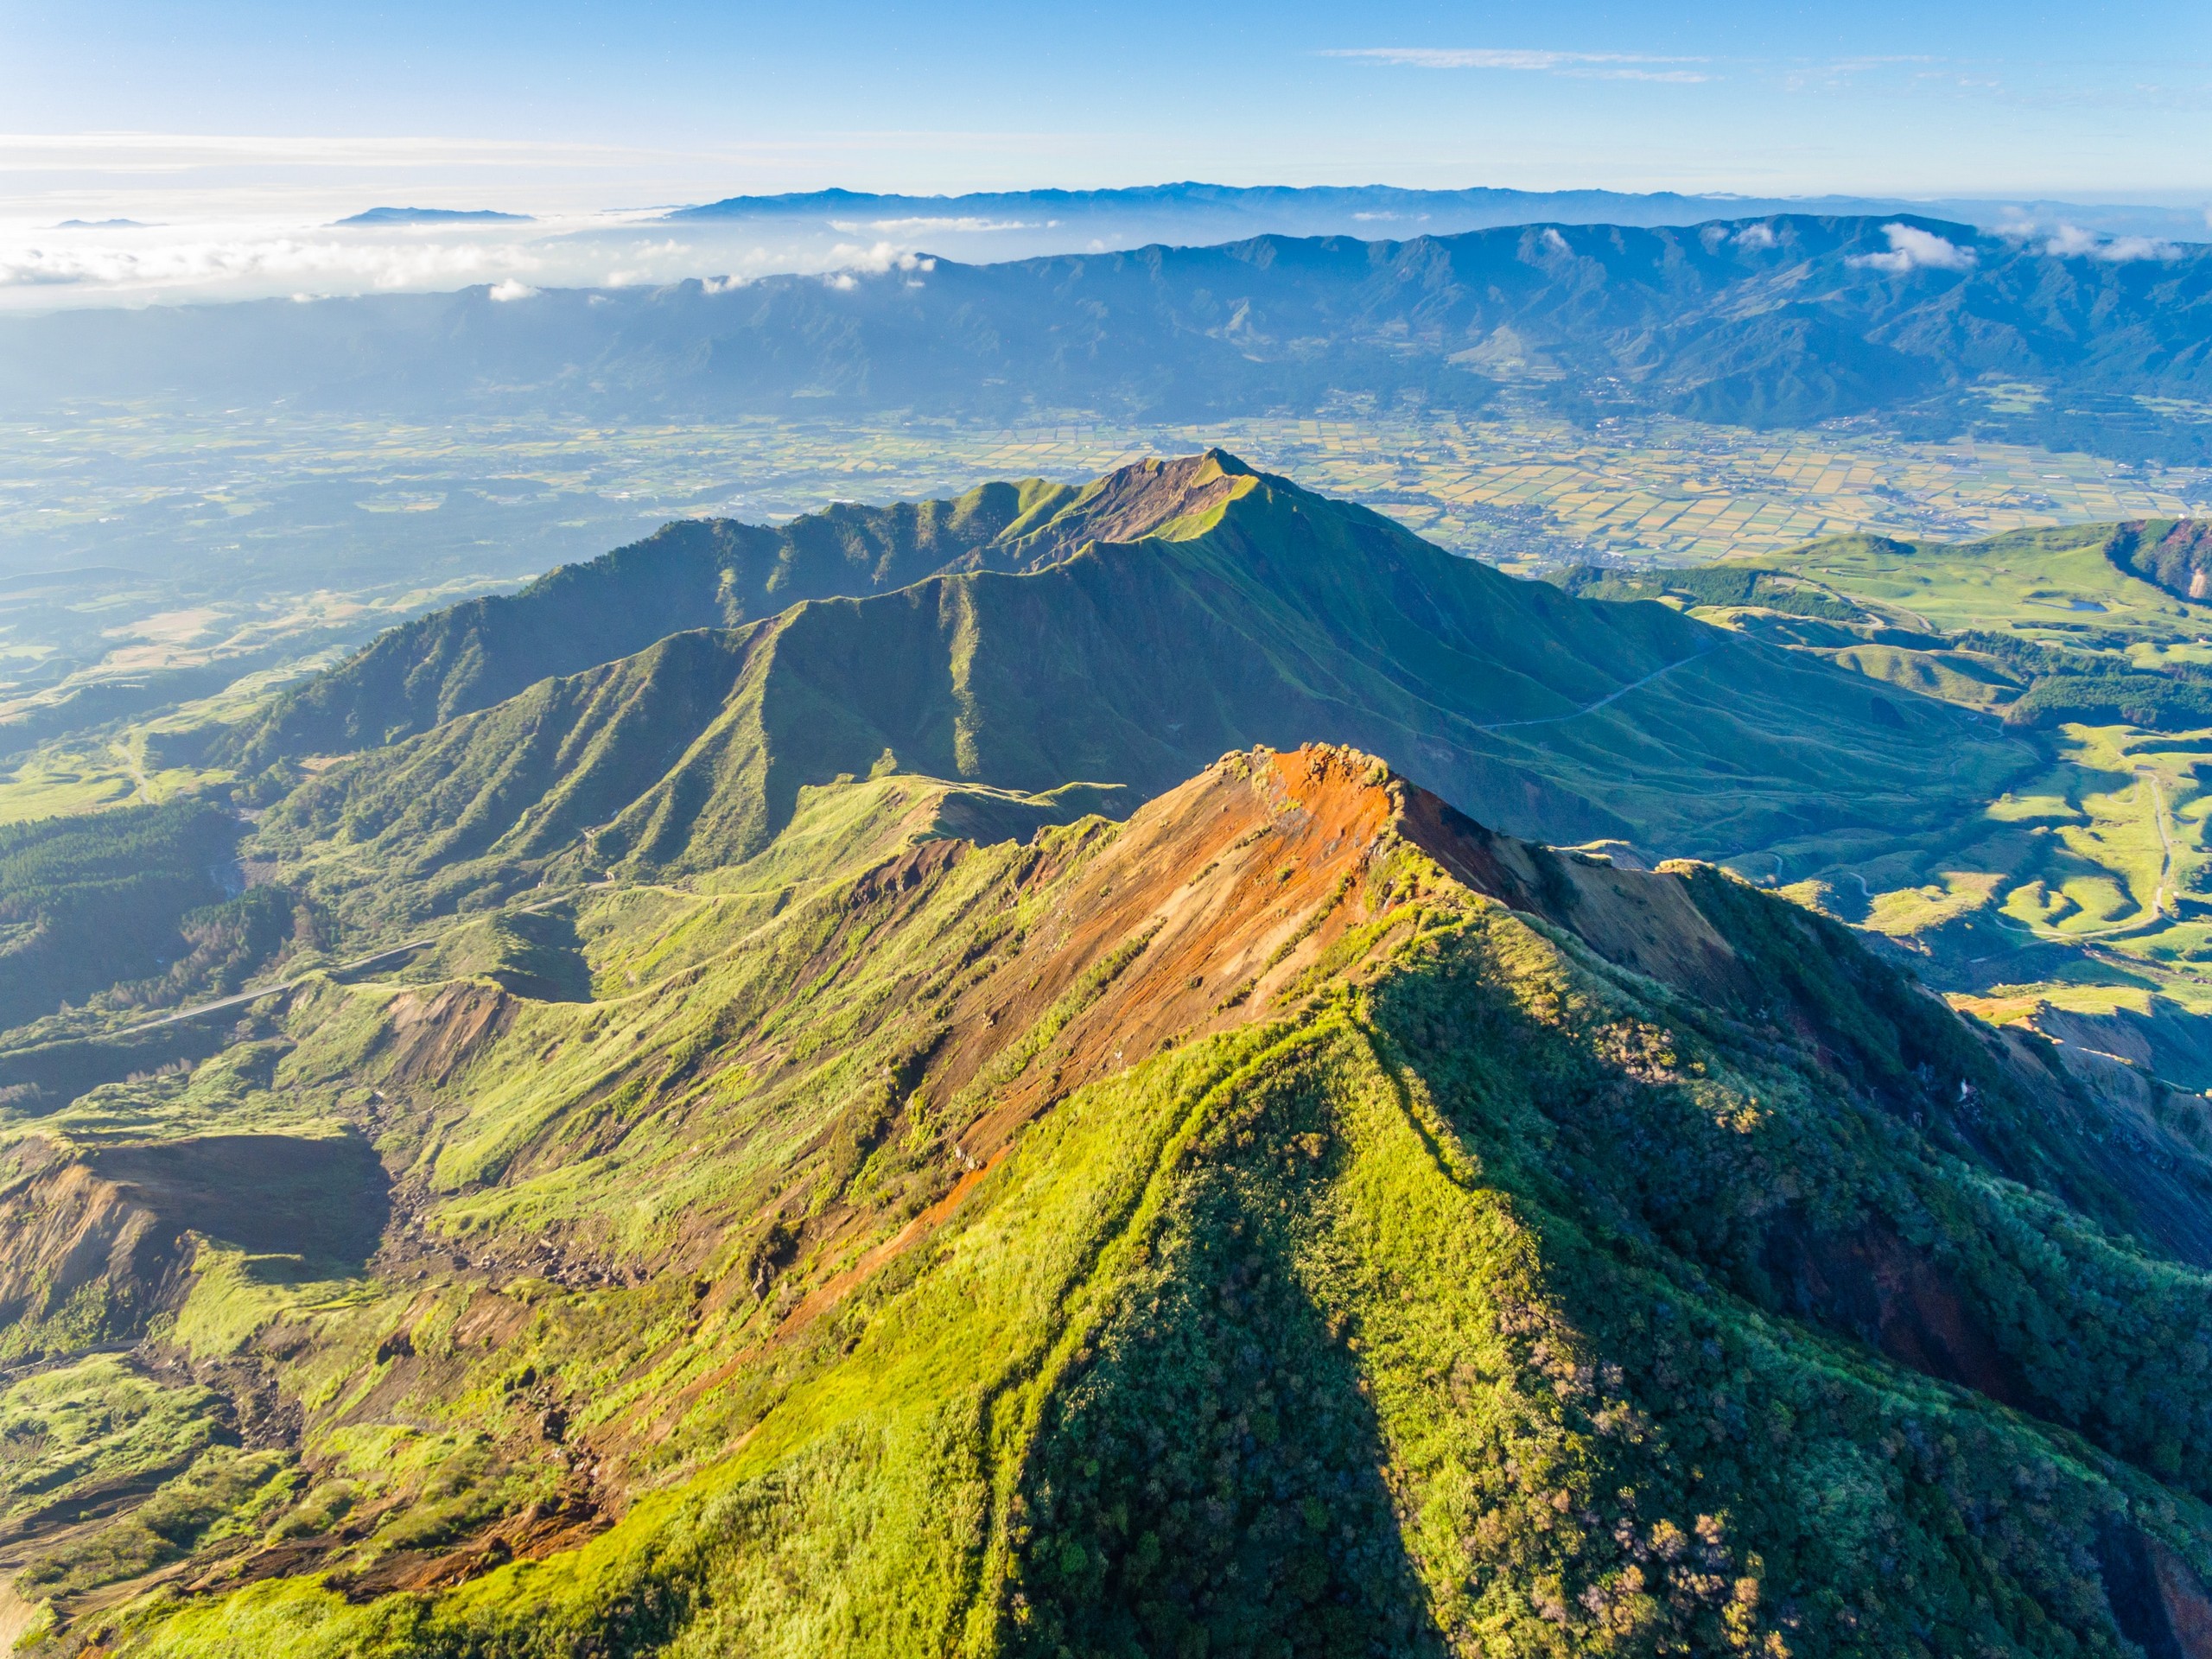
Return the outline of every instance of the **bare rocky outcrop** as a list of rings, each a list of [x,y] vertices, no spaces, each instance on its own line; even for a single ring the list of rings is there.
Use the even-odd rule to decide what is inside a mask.
[[[50,1319],[86,1293],[104,1294],[102,1309],[88,1311],[103,1336],[128,1335],[167,1299],[180,1265],[174,1236],[164,1236],[158,1213],[124,1187],[52,1142],[32,1139],[16,1149],[13,1177],[0,1192],[0,1321],[27,1327]]]
[[[388,1011],[390,1025],[387,1059],[391,1080],[399,1084],[423,1083],[435,1086],[447,1083],[504,1031],[512,1017],[515,1000],[499,985],[473,980],[454,982],[429,993],[408,991],[395,998]]]
[[[1766,1267],[1792,1313],[1856,1337],[1897,1363],[1928,1376],[1965,1386],[2015,1408],[2034,1410],[2035,1398],[2018,1365],[2002,1351],[1987,1324],[1948,1274],[1885,1226],[1871,1221],[1845,1234],[1817,1233],[1796,1217],[1785,1217],[1768,1233]]]

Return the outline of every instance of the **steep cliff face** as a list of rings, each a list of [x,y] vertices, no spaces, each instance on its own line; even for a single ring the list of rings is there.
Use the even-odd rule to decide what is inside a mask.
[[[159,1217],[83,1163],[42,1141],[30,1140],[16,1147],[9,1183],[0,1192],[0,1235],[7,1243],[0,1256],[0,1316],[8,1323],[10,1350],[33,1357],[137,1334],[147,1316],[162,1306],[181,1266],[173,1238],[162,1236]]]
[[[2142,577],[2178,597],[2198,601],[2212,594],[2212,521],[2183,519],[2144,522],[2123,525],[2108,546],[2108,556],[2123,569]]]
[[[200,1135],[141,1141],[73,1143],[32,1133],[8,1148],[8,1181],[0,1189],[0,1312],[11,1355],[39,1358],[143,1337],[158,1317],[174,1313],[183,1300],[200,1241],[214,1238],[253,1254],[286,1255],[321,1267],[359,1268],[376,1249],[389,1213],[386,1177],[373,1152],[357,1139],[265,1135]]]

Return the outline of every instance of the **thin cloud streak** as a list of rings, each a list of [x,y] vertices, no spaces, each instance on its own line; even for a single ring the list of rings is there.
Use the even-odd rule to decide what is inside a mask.
[[[1708,62],[1703,58],[1607,53],[1583,53],[1531,49],[1395,47],[1328,49],[1318,55],[1436,70],[1479,69],[1548,73],[1574,78],[1697,84],[1711,78],[1700,70],[1653,67]]]

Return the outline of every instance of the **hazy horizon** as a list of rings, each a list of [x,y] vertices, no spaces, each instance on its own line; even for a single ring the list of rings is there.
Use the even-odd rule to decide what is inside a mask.
[[[371,207],[486,213],[486,219],[345,223],[362,205],[351,199],[327,199],[281,215],[143,219],[89,207],[65,220],[0,218],[0,312],[34,313],[79,307],[451,290],[493,284],[503,298],[541,287],[619,288],[688,280],[741,281],[783,273],[882,270],[925,255],[978,263],[1165,244],[1200,246],[1258,234],[1338,234],[1386,240],[1536,221],[1685,224],[1778,212],[1924,212],[2063,254],[2160,257],[2182,244],[2212,239],[2212,217],[2194,204],[2059,202],[2047,199],[1700,195],[1680,193],[1497,193],[1503,200],[1437,199],[1383,184],[1316,196],[1290,194],[1309,187],[1193,187],[1190,194],[1069,204],[1033,193],[995,193],[995,210],[957,212],[960,195],[899,195],[889,212],[861,206],[670,219],[675,203],[625,210],[531,213],[512,197],[397,191]]]
[[[476,280],[643,280],[835,264],[830,246],[713,248],[689,264],[643,234],[577,265],[508,257],[512,244],[575,232],[621,237],[658,209],[728,197],[831,188],[929,195],[994,190],[1122,188],[1161,181],[1822,196],[2133,202],[2202,213],[2212,198],[2212,13],[2165,3],[2082,9],[1883,3],[1807,15],[1733,0],[1687,12],[1637,0],[1491,17],[1403,0],[1347,13],[1309,1],[1190,13],[1149,0],[1108,9],[1028,9],[984,0],[912,11],[878,0],[792,8],[684,3],[618,16],[577,5],[435,7],[416,0],[312,15],[269,2],[188,10],[166,0],[95,0],[0,19],[0,289],[68,287],[130,299],[463,284]],[[537,227],[391,237],[370,258],[330,242],[331,222],[376,206],[498,210],[537,216]],[[159,227],[144,232],[57,231],[62,221],[121,219]],[[915,238],[861,234],[849,259]]]

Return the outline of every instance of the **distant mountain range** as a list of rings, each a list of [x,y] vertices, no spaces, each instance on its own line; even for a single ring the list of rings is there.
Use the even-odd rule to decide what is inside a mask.
[[[531,223],[531,216],[490,210],[457,210],[401,207],[378,207],[335,221],[334,226],[367,227],[389,226],[476,224],[480,223]]]
[[[1681,228],[1537,225],[1399,241],[1264,237],[1211,248],[1154,248],[978,266],[912,256],[878,270],[613,290],[531,290],[511,283],[457,294],[60,314],[0,328],[0,408],[43,407],[60,398],[174,395],[416,416],[520,404],[601,414],[759,412],[798,415],[891,410],[999,419],[1073,410],[1167,421],[1318,408],[1348,397],[1474,408],[1510,379],[1573,412],[1636,408],[1759,426],[1878,412],[1941,433],[1974,421],[2135,458],[2200,454],[2212,426],[2196,417],[2212,394],[2212,248],[2082,238],[2076,245],[1997,236],[1933,219],[1773,216]],[[1974,390],[1991,379],[2028,385],[2028,413],[1999,414]]]
[[[2202,207],[2081,203],[2030,198],[1772,197],[1597,190],[1528,191],[1506,188],[1411,189],[1392,187],[1238,187],[1189,181],[1132,188],[1091,190],[1039,189],[929,196],[841,189],[730,198],[668,212],[666,220],[690,225],[721,222],[818,223],[846,232],[941,230],[1033,243],[1039,232],[1055,230],[1068,250],[1096,237],[1110,248],[1159,241],[1185,245],[1238,239],[1255,235],[1439,235],[1534,223],[1665,226],[1768,215],[1865,216],[1910,214],[1960,221],[1987,231],[2074,228],[2097,234],[2212,242],[2212,223]]]

